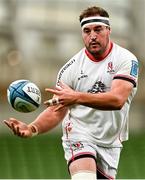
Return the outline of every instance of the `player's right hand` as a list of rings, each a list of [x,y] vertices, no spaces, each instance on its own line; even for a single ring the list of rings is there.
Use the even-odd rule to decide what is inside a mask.
[[[7,120],[2,121],[12,130],[14,134],[18,136],[23,138],[27,138],[32,136],[32,132],[30,127],[26,124],[25,123],[18,120],[14,118],[10,118]]]

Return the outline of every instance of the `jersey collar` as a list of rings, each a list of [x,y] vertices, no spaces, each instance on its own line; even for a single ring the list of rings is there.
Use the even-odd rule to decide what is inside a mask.
[[[85,51],[85,52],[89,59],[95,62],[98,62],[104,60],[108,55],[111,51],[113,47],[113,42],[110,43],[110,48],[108,52],[105,57],[96,59],[86,48]]]

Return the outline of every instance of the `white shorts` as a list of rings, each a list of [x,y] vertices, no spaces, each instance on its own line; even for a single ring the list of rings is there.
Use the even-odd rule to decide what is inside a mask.
[[[66,142],[63,142],[63,146],[65,154],[65,159],[67,160],[68,166],[69,166],[71,162],[77,159],[87,157],[95,158],[97,167],[96,173],[99,174],[101,173],[103,176],[104,177],[108,179],[115,179],[117,172],[118,165],[120,156],[120,153],[122,148],[118,147],[116,148],[112,147],[114,148],[103,147],[86,142],[80,141],[72,142],[68,141],[64,141]]]

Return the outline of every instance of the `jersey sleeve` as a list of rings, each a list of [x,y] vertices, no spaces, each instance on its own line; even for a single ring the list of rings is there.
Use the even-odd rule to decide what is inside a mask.
[[[135,88],[137,86],[138,72],[139,64],[138,66],[138,61],[135,57],[127,60],[122,61],[119,66],[118,65],[117,71],[113,78],[114,79],[120,79],[128,81],[132,83]]]
[[[67,62],[60,70],[57,76],[56,86],[57,85],[58,85],[60,81],[61,81],[68,85],[68,86],[72,87],[72,78],[74,70],[75,59],[73,58]]]

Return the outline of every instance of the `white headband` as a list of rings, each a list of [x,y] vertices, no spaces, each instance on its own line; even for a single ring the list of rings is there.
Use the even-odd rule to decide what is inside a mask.
[[[91,17],[83,18],[80,23],[81,23],[81,27],[83,28],[87,25],[90,24],[88,25],[94,24],[99,25],[110,26],[109,19],[108,17],[97,16],[93,16]]]

